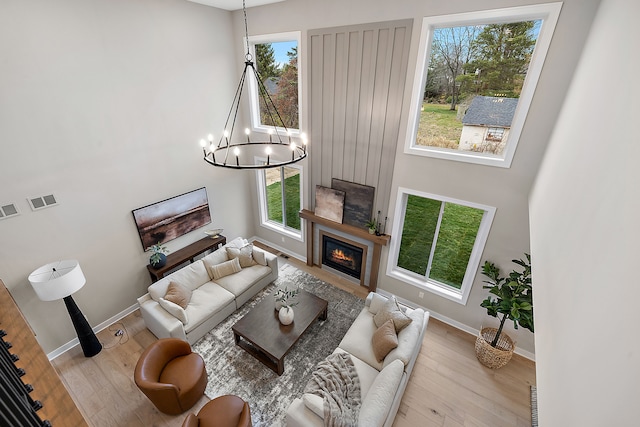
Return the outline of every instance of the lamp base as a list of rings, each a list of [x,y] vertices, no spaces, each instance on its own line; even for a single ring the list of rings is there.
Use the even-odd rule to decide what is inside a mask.
[[[80,310],[71,296],[64,297],[64,301],[75,329],[85,357],[91,357],[101,352],[102,346],[83,314]]]

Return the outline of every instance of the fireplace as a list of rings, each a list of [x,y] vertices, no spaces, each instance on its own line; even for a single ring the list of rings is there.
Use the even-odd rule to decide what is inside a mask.
[[[333,237],[323,232],[322,237],[322,264],[327,266],[360,280],[363,272],[364,261],[366,254],[366,249]]]

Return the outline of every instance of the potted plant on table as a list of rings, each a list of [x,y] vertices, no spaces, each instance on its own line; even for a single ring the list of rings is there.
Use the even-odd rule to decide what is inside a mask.
[[[500,269],[491,262],[486,261],[482,269],[482,274],[488,277],[483,288],[489,289],[490,295],[481,303],[481,307],[486,308],[489,315],[500,319],[499,328],[482,328],[480,334],[476,340],[475,349],[478,360],[484,365],[495,370],[507,364],[512,356],[515,345],[509,336],[503,332],[503,327],[507,319],[513,320],[515,330],[520,326],[534,332],[531,277],[531,266],[530,255],[525,253],[526,260],[511,260],[523,268],[520,272],[513,270],[508,277],[500,277]]]
[[[290,290],[286,286],[283,288],[278,288],[275,293],[276,308],[278,311],[278,315],[280,322],[284,325],[288,325],[292,323],[294,318],[294,313],[292,307],[298,304],[295,298],[301,290],[297,288]]]
[[[150,246],[148,250],[151,251],[150,262],[151,266],[157,269],[163,267],[166,263],[167,259],[165,254],[169,252],[166,247],[158,243],[158,244]]]

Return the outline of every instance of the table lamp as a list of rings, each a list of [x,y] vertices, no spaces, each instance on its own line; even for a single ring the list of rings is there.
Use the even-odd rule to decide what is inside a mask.
[[[85,357],[91,357],[101,352],[102,346],[82,313],[76,304],[71,295],[83,287],[86,281],[80,266],[77,260],[66,260],[50,263],[37,269],[29,275],[28,279],[39,298],[43,301],[64,300],[66,306],[82,347]]]

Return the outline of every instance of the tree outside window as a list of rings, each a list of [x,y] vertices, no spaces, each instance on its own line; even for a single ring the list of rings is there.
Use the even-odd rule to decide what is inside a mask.
[[[263,224],[281,230],[286,230],[300,236],[301,226],[301,221],[299,216],[299,212],[301,208],[301,169],[296,166],[282,166],[284,167],[266,169],[259,171],[262,184],[260,187],[262,204],[261,205]]]

